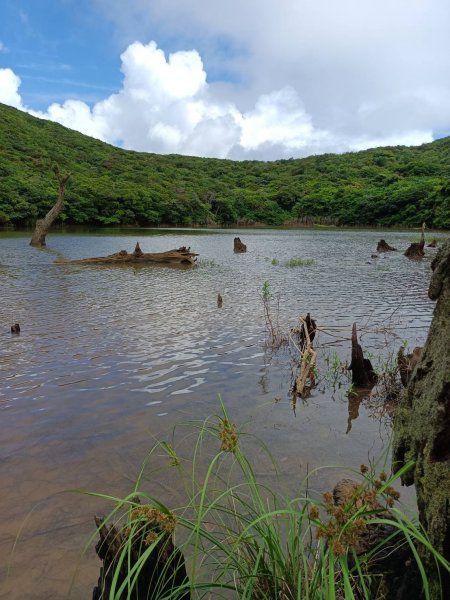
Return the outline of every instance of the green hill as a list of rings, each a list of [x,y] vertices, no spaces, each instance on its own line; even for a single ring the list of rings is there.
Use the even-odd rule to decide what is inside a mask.
[[[116,148],[51,122],[36,118],[0,103],[0,224],[26,225],[43,215],[54,202],[58,188],[51,167],[56,160],[62,169],[73,173],[66,191],[66,207],[61,219],[72,224],[204,225],[255,224],[280,225],[284,223],[320,223],[419,226],[424,220],[429,227],[450,228],[450,137],[417,147],[388,147],[338,155],[325,155],[269,162],[227,160],[141,153]]]

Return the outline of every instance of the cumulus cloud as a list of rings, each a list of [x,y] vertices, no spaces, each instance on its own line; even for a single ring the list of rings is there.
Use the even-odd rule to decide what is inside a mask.
[[[21,81],[19,77],[9,68],[0,68],[0,102],[18,108],[22,108],[21,98],[18,92]]]
[[[63,125],[104,141],[130,149],[161,153],[175,153],[225,158],[246,159],[257,158],[266,160],[302,156],[316,153],[360,149],[378,145],[432,141],[432,133],[423,118],[416,128],[397,126],[388,135],[375,127],[358,130],[352,135],[347,131],[317,125],[294,86],[287,85],[260,95],[245,109],[238,107],[237,103],[226,99],[217,85],[208,83],[207,76],[200,54],[195,50],[183,50],[166,55],[153,41],[147,44],[135,41],[121,54],[123,82],[120,90],[91,106],[79,100],[69,99],[62,104],[53,103],[43,112],[28,110],[33,115],[58,122]],[[0,101],[24,109],[18,92],[20,80],[11,69],[0,69]],[[383,110],[383,105],[375,101],[360,106],[355,118],[365,121],[377,120],[377,111]]]

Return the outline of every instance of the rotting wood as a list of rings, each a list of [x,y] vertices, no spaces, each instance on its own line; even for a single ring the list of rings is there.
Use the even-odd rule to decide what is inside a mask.
[[[391,251],[395,251],[397,250],[396,248],[391,246],[383,239],[382,239],[378,242],[377,247],[377,252],[384,252]]]
[[[46,236],[50,228],[63,209],[64,205],[64,200],[65,188],[72,173],[69,173],[62,175],[57,164],[54,164],[53,169],[58,181],[59,191],[57,201],[43,219],[38,219],[36,222],[30,245],[36,247],[46,247]]]
[[[317,356],[312,344],[317,329],[316,322],[312,319],[308,313],[306,317],[299,319],[299,327],[290,331],[290,339],[299,352],[300,358],[299,371],[295,380],[293,392],[295,396],[302,396],[315,385],[315,376],[314,372]],[[293,340],[292,333],[296,333],[300,343],[299,345]],[[309,386],[306,385],[309,379]]]
[[[352,343],[352,348],[351,363],[348,369],[352,371],[352,382],[356,387],[363,388],[368,388],[373,387],[377,380],[377,377],[370,360],[364,357],[363,351],[361,346],[358,342],[357,335],[357,330],[356,323],[353,323],[352,330],[352,335],[351,339]]]
[[[239,237],[235,237],[234,240],[234,252],[237,253],[243,253],[247,251],[247,246],[242,242],[241,241]]]
[[[164,252],[156,253],[143,253],[140,247],[138,242],[133,253],[128,253],[125,249],[109,256],[70,260],[58,260],[54,262],[57,264],[85,264],[89,265],[94,264],[131,264],[154,263],[179,264],[191,265],[195,264],[198,254],[191,252],[190,248],[182,247]]]
[[[157,600],[169,594],[172,589],[186,589],[189,583],[182,552],[174,544],[171,534],[163,531],[159,526],[144,524],[133,533],[110,524],[105,524],[104,519],[95,516],[95,521],[100,538],[95,548],[97,554],[102,562],[97,586],[93,589],[92,600],[108,600],[111,596],[114,587],[117,591],[128,579],[131,585],[127,589],[127,599],[132,600],[139,600],[143,598],[150,600]],[[177,595],[178,600],[190,600],[190,594],[188,590]],[[119,559],[124,551],[128,554],[125,561]],[[149,548],[153,543],[152,551],[148,552]],[[129,539],[129,535],[134,535],[133,540]]]
[[[424,250],[425,242],[425,229],[426,225],[423,222],[421,232],[421,237],[419,242],[415,242],[411,244],[404,254],[407,257],[411,259],[421,259],[425,254]]]

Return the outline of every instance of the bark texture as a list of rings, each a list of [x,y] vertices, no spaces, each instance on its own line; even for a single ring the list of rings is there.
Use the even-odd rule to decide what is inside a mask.
[[[420,520],[433,546],[450,561],[450,240],[446,240],[432,263],[433,273],[429,289],[429,297],[437,302],[425,347],[412,374],[396,415],[394,423],[393,458],[393,469],[397,471],[410,460],[415,462],[414,468],[401,477],[404,485],[415,484]],[[439,581],[433,562],[426,555],[428,576],[432,582],[432,598],[440,598]],[[448,572],[441,572],[444,589],[443,597],[450,597],[450,577]]]
[[[58,165],[54,165],[53,169],[57,178],[59,187],[58,198],[55,204],[46,215],[43,219],[37,220],[30,244],[35,247],[42,247],[46,246],[46,236],[50,228],[63,209],[64,205],[64,200],[65,188],[70,177],[71,173],[65,175],[61,175]]]

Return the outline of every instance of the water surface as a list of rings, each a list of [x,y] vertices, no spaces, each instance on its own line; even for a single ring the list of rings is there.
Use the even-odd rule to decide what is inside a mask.
[[[343,360],[349,357],[349,335],[354,320],[361,329],[363,346],[376,355],[385,356],[404,341],[411,347],[424,343],[434,304],[427,297],[432,249],[422,262],[411,262],[398,252],[370,258],[380,237],[403,250],[415,236],[409,232],[313,230],[144,231],[50,234],[46,251],[30,248],[28,234],[0,234],[0,473],[1,493],[0,576],[6,598],[34,599],[67,597],[72,577],[71,598],[88,598],[98,575],[98,563],[91,549],[84,558],[79,555],[93,528],[92,515],[104,509],[97,500],[64,491],[79,488],[125,495],[130,489],[140,463],[155,438],[168,439],[175,424],[219,413],[217,394],[221,394],[234,420],[263,439],[281,466],[280,485],[293,490],[306,472],[326,463],[355,466],[381,455],[387,443],[389,425],[365,405],[349,404],[344,387],[332,393],[325,357],[337,352]],[[265,280],[279,299],[279,324],[285,332],[307,311],[336,338],[320,333],[317,342],[320,347],[319,384],[306,402],[299,401],[293,414],[290,390],[294,356],[287,346],[276,353],[267,352],[260,292]],[[131,252],[138,239],[143,251],[162,251],[185,245],[200,253],[200,266],[179,269],[160,266],[119,267],[54,265],[55,259],[107,255],[123,248]],[[178,495],[176,476],[165,475],[148,483],[149,491],[176,507]],[[270,477],[270,461],[250,445],[249,451],[261,478]],[[315,259],[312,266],[289,268],[282,263],[291,258]],[[327,472],[317,476],[317,489],[332,485],[338,475]],[[232,251],[235,234],[248,244],[248,253],[235,255]],[[9,326],[18,321],[22,327],[20,336],[10,336]],[[223,296],[223,308],[217,309],[217,292]]]

